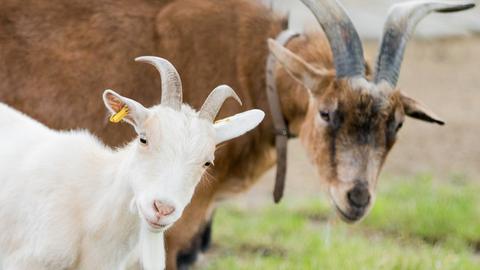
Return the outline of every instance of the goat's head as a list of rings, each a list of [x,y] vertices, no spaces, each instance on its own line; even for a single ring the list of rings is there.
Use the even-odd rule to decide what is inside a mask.
[[[137,139],[129,145],[130,149],[127,165],[123,167],[127,172],[134,195],[134,204],[137,208],[143,220],[149,225],[151,230],[161,231],[179,219],[185,207],[189,203],[195,188],[205,170],[213,164],[215,147],[218,144],[241,135],[257,126],[265,116],[261,110],[252,110],[244,112],[214,123],[213,121],[226,98],[232,97],[240,103],[240,99],[230,87],[223,85],[216,88],[210,94],[199,112],[182,103],[182,88],[180,78],[174,67],[166,60],[156,57],[140,57],[135,60],[153,64],[160,73],[162,82],[162,93],[161,104],[148,108],[133,100],[122,96],[110,90],[106,90],[103,96],[106,106],[112,114],[124,113],[123,120],[133,126],[138,135]]]
[[[358,35],[343,8],[334,0],[301,0],[313,13],[323,29],[331,47],[335,69],[320,69],[308,63],[297,55],[270,39],[269,46],[271,51],[291,76],[304,86],[309,93],[308,110],[299,130],[299,134],[320,174],[326,181],[329,196],[340,216],[347,222],[359,221],[368,211],[373,203],[378,175],[388,153],[395,141],[397,133],[401,127],[405,116],[443,125],[443,121],[420,103],[405,95],[396,88],[399,72],[406,44],[419,20],[432,11],[446,12],[462,10],[475,6],[471,1],[448,2],[444,1],[425,1],[401,3],[396,5],[391,9],[385,26],[384,33],[375,69],[371,79],[366,72],[362,46]]]

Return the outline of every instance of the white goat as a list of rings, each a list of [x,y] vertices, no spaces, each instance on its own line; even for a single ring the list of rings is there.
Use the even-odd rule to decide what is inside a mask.
[[[232,97],[239,101],[238,97],[229,86],[220,86],[213,90],[198,113],[182,103],[181,81],[175,69],[167,60],[155,57],[140,57],[135,60],[151,63],[159,70],[162,80],[162,104],[147,109],[137,102],[109,90],[104,91],[103,98],[106,106],[112,114],[117,114],[124,108],[129,110],[123,119],[134,127],[138,137],[123,148],[112,150],[86,131],[55,131],[5,105],[0,103],[0,252],[5,270],[87,269],[138,269],[140,260],[144,269],[164,269],[163,232],[180,217],[205,169],[213,163],[215,145],[241,135],[259,124],[265,114],[259,110],[252,110],[238,114],[223,121],[212,123],[225,99]]]

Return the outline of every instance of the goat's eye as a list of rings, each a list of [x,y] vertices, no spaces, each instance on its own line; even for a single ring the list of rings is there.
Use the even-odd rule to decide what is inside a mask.
[[[141,138],[139,139],[142,144],[146,145],[147,143],[147,139],[143,137],[139,137]]]
[[[207,162],[202,166],[206,168],[207,168],[211,166],[212,164],[212,162]]]
[[[327,111],[320,111],[319,113],[321,118],[325,121],[328,122],[330,121],[330,113]]]
[[[403,122],[400,122],[397,126],[395,131],[397,132],[402,128],[403,124]]]

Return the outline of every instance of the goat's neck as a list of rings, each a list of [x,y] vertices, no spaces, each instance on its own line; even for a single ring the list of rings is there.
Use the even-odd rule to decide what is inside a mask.
[[[133,148],[132,143],[111,154],[110,159],[105,166],[101,174],[105,181],[101,181],[103,186],[99,188],[97,196],[98,199],[93,206],[93,210],[91,213],[89,223],[91,233],[105,236],[117,233],[123,235],[123,239],[131,238],[129,236],[135,236],[138,231],[139,221],[138,215],[135,213],[136,209],[130,206],[134,196],[130,184],[130,176],[131,160]]]

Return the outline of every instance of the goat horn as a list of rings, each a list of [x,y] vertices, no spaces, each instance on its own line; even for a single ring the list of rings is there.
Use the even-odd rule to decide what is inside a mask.
[[[362,45],[359,37],[349,17],[343,7],[336,0],[301,0],[312,12],[321,26],[327,37],[333,54],[337,78],[363,76],[365,76],[365,69],[363,51]]]
[[[377,84],[383,81],[388,82],[392,87],[396,86],[405,49],[408,41],[413,33],[415,27],[420,20],[433,11],[442,12],[453,12],[468,9],[476,5],[471,1],[412,1],[394,5],[390,10],[384,27],[384,31],[375,69],[374,82]]]
[[[199,117],[206,119],[213,122],[225,100],[230,97],[234,98],[241,106],[242,104],[241,100],[232,88],[226,85],[220,85],[211,92],[202,106],[200,110]]]
[[[182,86],[180,77],[177,71],[173,65],[168,61],[164,59],[159,57],[149,56],[144,56],[138,57],[134,61],[148,63],[152,65],[159,71],[161,79],[161,87],[162,91],[161,100],[161,104],[168,106],[178,111],[181,109],[182,99]]]

